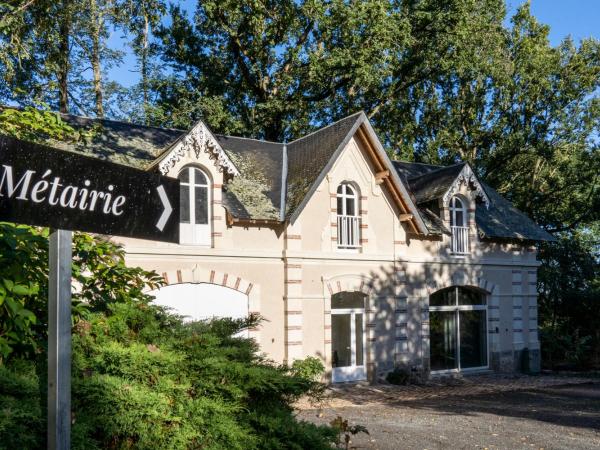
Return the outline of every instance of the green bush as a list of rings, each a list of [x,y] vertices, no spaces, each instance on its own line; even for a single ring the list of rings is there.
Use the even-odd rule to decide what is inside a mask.
[[[43,436],[46,430],[46,425],[42,415],[39,399],[38,379],[35,373],[35,368],[33,362],[20,360],[11,360],[11,368],[7,367],[0,364],[0,449],[26,449],[43,448]]]
[[[77,284],[73,300],[72,421],[72,449],[326,449],[336,440],[332,427],[320,427],[296,420],[291,405],[303,395],[316,396],[324,390],[315,378],[322,367],[310,359],[291,368],[274,364],[260,357],[256,342],[235,336],[242,330],[257,326],[261,318],[253,317],[246,320],[221,320],[185,324],[177,317],[149,303],[153,299],[144,292],[162,285],[162,280],[156,273],[125,265],[124,250],[110,242],[81,233],[75,233],[73,248],[73,277]],[[36,449],[45,447],[46,419],[46,375],[48,230],[0,223],[0,449]]]
[[[334,442],[335,432],[329,427],[321,427],[295,419],[291,404],[304,395],[323,390],[315,378],[322,369],[320,361],[312,359],[299,362],[292,368],[274,365],[258,356],[256,344],[252,340],[236,337],[235,333],[256,324],[256,320],[218,320],[187,325],[162,310],[145,302],[111,303],[105,312],[89,313],[77,322],[73,332],[72,405],[73,412],[72,443],[74,449],[112,448],[165,449],[306,449],[327,449]],[[0,448],[37,448],[43,446],[45,426],[40,409],[38,383],[33,362],[14,359],[0,369]]]
[[[313,381],[319,381],[324,373],[325,368],[321,359],[314,357],[308,357],[301,360],[295,360],[292,365],[292,370],[294,374],[302,378]]]

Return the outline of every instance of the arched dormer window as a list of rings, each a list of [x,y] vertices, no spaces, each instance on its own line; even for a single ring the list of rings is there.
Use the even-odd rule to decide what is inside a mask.
[[[464,201],[457,196],[451,198],[449,207],[450,221],[452,236],[452,253],[457,254],[465,254],[469,253],[469,234],[467,208]]]
[[[339,249],[355,249],[360,247],[360,221],[358,205],[358,194],[355,188],[347,183],[343,183],[338,186],[337,193],[337,230],[338,236],[337,241]]]
[[[200,168],[192,166],[188,166],[183,168],[178,177],[180,184],[180,243],[184,244],[211,245],[211,205],[210,201],[211,185],[209,177]]]

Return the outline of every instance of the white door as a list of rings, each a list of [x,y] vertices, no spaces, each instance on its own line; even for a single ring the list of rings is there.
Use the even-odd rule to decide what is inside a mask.
[[[331,324],[332,344],[332,382],[356,381],[366,379],[365,345],[364,306],[364,294],[357,292],[343,292],[332,296]]]

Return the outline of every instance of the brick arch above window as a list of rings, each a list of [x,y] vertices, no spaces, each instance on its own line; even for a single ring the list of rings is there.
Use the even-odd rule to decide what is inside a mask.
[[[482,277],[472,274],[468,274],[464,272],[458,272],[453,274],[449,282],[445,282],[438,280],[427,280],[427,291],[429,295],[442,289],[452,286],[456,286],[473,287],[478,288],[490,294],[498,294],[499,289],[497,285]]]
[[[249,314],[260,315],[261,311],[260,294],[260,285],[252,282],[236,274],[229,272],[224,272],[213,269],[207,269],[197,265],[192,268],[185,268],[166,271],[161,274],[167,286],[186,283],[203,283],[219,285],[225,287],[238,291],[248,296]],[[250,336],[259,341],[259,333],[258,329],[250,330]]]
[[[373,280],[367,276],[348,274],[346,275],[340,275],[328,279],[324,279],[325,296],[328,297],[340,292],[351,291],[360,292],[366,295],[370,295],[373,287]]]

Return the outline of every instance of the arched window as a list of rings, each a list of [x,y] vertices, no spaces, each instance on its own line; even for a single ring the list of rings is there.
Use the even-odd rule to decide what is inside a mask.
[[[457,254],[467,254],[469,251],[469,238],[468,219],[467,210],[464,201],[455,195],[451,200],[449,207],[451,231],[452,231],[452,253]]]
[[[480,368],[486,368],[488,364],[487,315],[486,295],[483,291],[474,288],[458,286],[453,286],[436,292],[431,295],[429,301],[430,359],[430,367],[432,371],[451,371]]]
[[[338,186],[337,193],[337,202],[338,248],[352,249],[360,247],[360,218],[358,212],[358,195],[355,189],[347,183],[343,183]]]
[[[180,184],[180,242],[186,244],[211,245],[211,235],[210,218],[211,220],[210,201],[211,185],[208,177],[201,169],[191,166],[183,168],[178,177]]]
[[[451,226],[456,226],[463,227],[467,226],[467,222],[466,209],[462,200],[455,196],[451,198],[450,207],[450,218]]]

